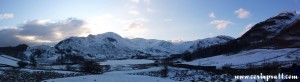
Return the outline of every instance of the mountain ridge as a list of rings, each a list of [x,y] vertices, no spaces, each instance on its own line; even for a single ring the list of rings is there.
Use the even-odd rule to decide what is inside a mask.
[[[289,41],[286,39],[292,36],[288,36],[292,33],[294,33],[293,38],[294,39],[296,40],[300,38],[299,34],[299,29],[300,15],[299,11],[291,11],[289,12],[284,12],[274,16],[262,22],[258,23],[255,25],[248,31],[243,35],[241,37],[237,38],[240,42],[243,42],[250,43],[254,48],[259,47],[272,48],[276,48],[295,47],[300,46],[299,44],[291,46],[293,45],[290,45],[298,42],[295,42]],[[290,44],[281,44],[283,43],[292,43]],[[272,45],[275,44],[277,45]]]
[[[121,37],[121,36],[116,33],[112,32],[106,32],[106,33],[94,35],[89,35],[86,37],[71,37],[63,40],[58,43],[54,46],[42,45],[38,46],[34,46],[28,47],[26,51],[24,51],[24,56],[22,56],[22,59],[29,60],[32,55],[37,58],[40,63],[45,63],[54,62],[61,56],[69,55],[78,56],[82,56],[88,59],[120,59],[153,57],[166,57],[173,54],[178,54],[186,52],[192,52],[198,48],[202,47],[206,47],[229,41],[235,39],[229,36],[221,35],[211,38],[199,39],[192,41],[173,42],[169,41],[154,39],[135,38],[131,39]]]

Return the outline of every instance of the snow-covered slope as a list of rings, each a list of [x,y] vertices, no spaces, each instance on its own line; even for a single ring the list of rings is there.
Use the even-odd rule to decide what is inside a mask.
[[[140,54],[143,54],[139,52],[132,49],[136,48],[135,47],[135,45],[129,45],[133,43],[132,42],[126,39],[124,39],[120,36],[117,34],[110,32],[107,33],[95,35],[90,35],[87,37],[72,37],[62,41],[58,43],[55,47],[57,49],[61,52],[87,56],[91,57],[102,58],[111,58],[116,56],[120,57],[129,56]]]
[[[284,62],[296,60],[300,57],[298,54],[300,53],[300,48],[287,48],[285,49],[256,49],[245,51],[235,54],[231,54],[229,55],[227,54],[216,56],[200,59],[194,60],[190,62],[183,62],[183,64],[195,65],[210,66],[214,66],[221,67],[227,64],[227,65],[230,64],[235,67],[243,67],[247,64],[251,63],[254,65],[259,65],[263,63],[270,63],[280,61],[286,61]]]
[[[5,55],[2,55],[1,53],[0,58],[0,66],[11,66],[16,67],[20,66],[16,63],[18,63],[18,61],[22,61],[16,58]]]
[[[300,14],[295,11],[290,11],[292,12],[284,12],[270,18],[262,22],[258,23],[255,25],[238,39],[244,42],[251,43],[256,43],[263,42],[270,39],[275,38],[273,37],[277,36],[283,31],[287,30],[292,25],[296,23],[299,19]]]
[[[231,40],[234,40],[234,38],[227,36],[221,35],[219,36],[215,36],[217,37],[203,39],[195,41],[196,43],[193,44],[189,49],[190,52],[192,52],[197,49],[199,48],[203,48],[218,44],[227,42]]]
[[[47,45],[40,45],[42,46],[38,46],[28,47],[27,50],[23,53],[25,54],[25,58],[23,59],[29,60],[29,59],[31,55],[35,57],[38,61],[40,63],[45,63],[50,62],[50,60],[53,62],[57,59],[58,55],[59,55],[57,50],[53,47],[51,47]]]
[[[299,29],[300,25],[300,19],[299,15],[300,15],[298,12],[298,16],[293,23],[289,25],[282,31],[267,43],[272,44],[268,46],[278,47],[282,48],[283,47],[300,47],[300,27]]]
[[[115,33],[111,32],[95,35],[90,35],[87,37],[72,37],[62,41],[58,43],[55,47],[60,52],[74,54],[86,56],[93,58],[128,58],[139,55],[140,56],[166,56],[172,54],[177,54],[182,53],[188,50],[192,51],[200,47],[205,47],[217,44],[226,42],[233,39],[233,38],[226,36],[219,36],[212,38],[203,39],[199,40],[183,42],[171,42],[162,40],[150,39],[146,39],[140,38],[130,39],[124,38]]]

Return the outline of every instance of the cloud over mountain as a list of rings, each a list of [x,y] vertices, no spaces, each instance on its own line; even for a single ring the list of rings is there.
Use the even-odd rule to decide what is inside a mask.
[[[12,28],[8,29],[4,29],[0,30],[0,38],[1,36],[3,41],[0,42],[0,46],[16,45],[24,43],[32,45],[43,44],[52,44],[57,42],[67,37],[74,36],[80,36],[84,34],[86,34],[90,32],[90,29],[84,27],[85,21],[79,19],[73,18],[67,18],[69,19],[54,22],[46,20],[34,20],[26,21],[22,24],[13,29]]]

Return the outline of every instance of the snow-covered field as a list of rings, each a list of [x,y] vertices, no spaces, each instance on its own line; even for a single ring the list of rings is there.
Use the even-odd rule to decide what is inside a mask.
[[[146,71],[160,70],[162,68],[158,67],[154,67],[156,68],[143,69],[141,70],[123,71],[119,71],[109,72],[99,75],[91,75],[85,76],[73,77],[63,78],[55,79],[45,80],[48,82],[177,82],[175,81],[170,79],[157,77],[146,76],[138,75],[130,75],[127,73],[133,73],[137,72]]]
[[[17,62],[21,60],[5,55],[0,55],[0,64],[12,66],[18,67],[18,66]]]
[[[78,73],[80,72],[69,71],[55,70],[41,70],[27,69],[21,69],[21,71],[35,72],[40,71],[51,71],[59,73],[67,74],[74,73]]]
[[[110,70],[102,74],[92,75],[76,76],[62,77],[54,79],[44,80],[47,82],[125,82],[171,82],[182,81],[186,82],[191,81],[234,81],[237,79],[233,79],[232,76],[226,74],[220,75],[214,74],[216,73],[201,70],[197,70],[187,69],[183,68],[169,67],[168,77],[163,78],[158,75],[161,74],[162,67],[158,67],[151,65],[147,65],[154,63],[154,60],[140,59],[130,59],[126,60],[109,60],[102,62],[97,62],[103,65],[107,65],[111,66]],[[300,52],[300,48],[288,48],[284,49],[257,49],[245,51],[235,54],[228,54],[211,57],[207,58],[199,59],[189,62],[183,62],[182,64],[196,65],[209,66],[214,66],[221,67],[227,64],[238,65],[250,63],[258,63],[280,61],[288,61],[295,60],[300,57],[298,55]],[[65,74],[76,74],[80,72],[65,71],[53,70],[55,72]],[[65,68],[65,65],[58,65],[54,66],[50,66],[51,69],[56,69]],[[46,71],[44,70],[22,69],[20,70],[23,71],[33,72],[37,71]],[[250,82],[254,80],[241,80],[244,82]],[[145,68],[135,68],[136,65],[144,67]],[[152,76],[154,74],[159,76]]]
[[[221,67],[225,65],[226,64],[238,65],[257,62],[257,64],[260,64],[264,62],[258,62],[261,61],[267,62],[282,61],[287,61],[296,60],[296,57],[300,52],[299,48],[287,48],[285,49],[256,49],[247,51],[243,51],[239,53],[235,54],[227,55],[221,55],[207,58],[199,59],[189,62],[183,62],[183,64],[195,65],[210,66],[214,66]],[[292,53],[293,51],[293,55],[288,53]]]
[[[122,65],[137,64],[145,64],[154,63],[154,61],[153,60],[139,59],[129,59],[127,60],[110,60],[103,62],[98,62],[101,63],[103,65]]]

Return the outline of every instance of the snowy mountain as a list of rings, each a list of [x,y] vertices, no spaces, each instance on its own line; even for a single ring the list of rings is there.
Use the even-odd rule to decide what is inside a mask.
[[[55,47],[58,51],[65,52],[75,54],[80,54],[91,57],[92,59],[93,57],[100,58],[116,58],[114,57],[123,58],[128,58],[134,56],[145,56],[149,55],[154,56],[166,56],[171,54],[175,54],[182,53],[188,50],[192,50],[199,47],[203,47],[211,45],[225,42],[233,39],[233,38],[226,36],[219,36],[214,38],[210,38],[201,40],[191,41],[176,43],[162,40],[150,39],[146,39],[140,38],[130,39],[124,38],[117,34],[112,32],[108,32],[106,33],[95,35],[90,35],[87,37],[72,37],[62,41],[58,43]]]
[[[215,50],[211,52],[226,51],[227,48],[232,48],[227,52],[215,54],[214,53],[207,57],[203,58],[195,58],[194,60],[182,63],[184,64],[194,65],[209,66],[217,66],[219,69],[223,66],[230,66],[233,68],[247,68],[247,65],[252,65],[256,67],[264,66],[266,65],[280,62],[281,66],[289,66],[293,63],[299,63],[300,43],[300,12],[291,11],[293,12],[284,12],[277,15],[255,25],[252,28],[239,38],[235,39],[232,43],[230,42],[224,44],[220,46],[211,48],[208,50]],[[204,55],[199,53],[193,53],[192,57],[196,55]],[[231,45],[238,45],[236,47]],[[220,50],[218,48],[224,48]],[[238,49],[242,50],[234,51]]]
[[[112,32],[108,32],[106,33],[95,35],[90,35],[86,37],[71,37],[60,42],[56,45],[54,47],[46,46],[45,45],[41,46],[29,47],[26,51],[25,53],[28,59],[29,55],[34,53],[37,58],[41,58],[41,60],[47,58],[53,59],[57,58],[60,54],[64,54],[79,55],[83,56],[87,58],[93,58],[110,59],[131,58],[135,58],[139,56],[167,56],[173,54],[179,54],[188,51],[192,52],[198,48],[202,47],[206,47],[217,44],[226,42],[230,40],[233,40],[233,38],[228,36],[219,36],[211,38],[201,39],[193,41],[179,42],[173,42],[161,40],[151,39],[136,38],[132,39],[124,38],[117,34]]]
[[[36,59],[37,57],[37,59],[39,63],[43,63],[54,62],[57,58],[59,56],[59,52],[53,47],[51,47],[47,45],[42,45],[38,46],[28,47],[26,51],[23,53],[25,54],[24,58],[21,59],[23,59],[30,60],[30,56],[34,56]]]
[[[197,49],[199,48],[203,48],[218,44],[227,42],[231,40],[234,40],[234,38],[227,36],[219,35],[221,36],[217,36],[213,38],[208,38],[196,41],[197,43],[192,45],[189,49],[190,52],[192,52]]]
[[[111,58],[111,56],[120,56],[118,57],[125,56],[130,56],[132,55],[143,54],[133,50],[134,46],[135,45],[130,45],[128,44],[132,44],[130,40],[124,39],[120,36],[117,34],[110,32],[106,33],[97,35],[90,35],[87,37],[72,37],[62,41],[58,43],[55,47],[55,48],[61,52],[69,54],[88,55],[89,57],[106,58],[104,57]]]
[[[258,45],[254,45],[254,46],[265,47],[263,46],[274,47],[293,47],[300,46],[298,42],[299,38],[299,33],[300,31],[298,27],[299,27],[300,20],[299,22],[300,17],[300,13],[295,11],[291,11],[293,12],[285,12],[281,13],[262,22],[258,23],[252,27],[252,28],[239,38],[237,39],[244,43],[248,43],[251,45],[256,44]],[[293,42],[298,45],[296,45],[290,46],[292,45],[279,44],[277,43],[280,43],[278,41],[286,43],[288,42],[289,43],[294,40],[298,40]],[[262,44],[258,44],[256,43],[264,43]],[[273,44],[277,44],[279,45],[273,45]]]
[[[300,22],[300,13],[294,11],[290,12],[285,12],[281,13],[255,25],[248,31],[240,37],[236,39],[228,41],[226,43],[213,46],[198,48],[193,48],[197,50],[191,53],[184,53],[180,55],[184,55],[181,58],[187,61],[203,58],[221,55],[224,54],[234,54],[240,52],[244,50],[248,50],[264,48],[270,49],[287,48],[296,48],[300,47],[300,28],[299,30]],[[175,59],[181,56],[174,56]],[[203,46],[202,44],[199,45]],[[227,38],[222,38],[225,39]],[[217,40],[220,41],[222,40]],[[208,43],[203,43],[206,44]]]

